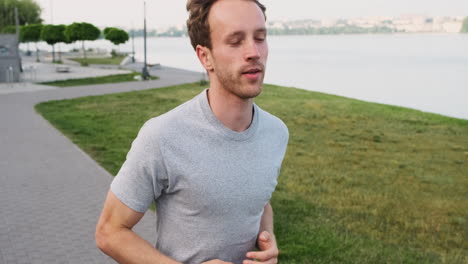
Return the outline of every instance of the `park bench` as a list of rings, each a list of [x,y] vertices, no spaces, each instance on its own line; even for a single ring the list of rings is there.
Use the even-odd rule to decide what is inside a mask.
[[[57,66],[56,68],[56,72],[61,73],[66,73],[70,72],[70,68],[67,66]]]

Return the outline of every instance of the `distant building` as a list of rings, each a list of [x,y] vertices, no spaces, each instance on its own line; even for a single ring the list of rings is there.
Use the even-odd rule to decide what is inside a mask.
[[[438,31],[442,32],[453,33],[459,33],[461,30],[463,22],[463,18],[461,17],[439,17],[435,19],[435,24],[437,25]]]
[[[447,22],[445,23],[444,23],[442,27],[443,27],[444,32],[451,33],[458,33],[460,32],[462,27],[462,23],[458,22]]]
[[[277,21],[273,21],[271,22],[267,22],[268,24],[268,28],[275,29],[282,29],[284,28],[284,24],[281,22]]]
[[[323,32],[332,32],[329,34],[335,34],[362,32],[378,32],[389,33],[394,32],[417,33],[459,33],[462,27],[464,17],[449,16],[439,17],[415,14],[409,14],[395,17],[389,16],[379,16],[361,17],[345,19],[328,19],[316,20],[308,19],[304,20],[282,21],[269,21],[267,24],[268,29],[278,34],[296,34],[299,32],[307,32],[307,34],[323,34]],[[337,29],[328,31],[326,30],[330,28]],[[344,31],[340,29],[350,27]]]
[[[19,44],[18,38],[16,34],[0,34],[0,82],[18,82],[20,79],[20,58],[18,46]]]
[[[321,22],[321,26],[324,27],[332,27],[337,24],[338,20],[339,19],[322,19]]]

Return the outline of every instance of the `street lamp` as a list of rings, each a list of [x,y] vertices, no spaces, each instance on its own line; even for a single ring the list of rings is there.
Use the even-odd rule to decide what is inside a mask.
[[[150,76],[147,67],[147,39],[146,20],[146,1],[144,1],[144,65],[142,71],[142,79],[144,80],[148,80]]]
[[[131,60],[132,58],[132,63],[135,63],[135,50],[134,35],[135,28],[134,28],[132,24],[131,38],[132,36],[132,55]]]

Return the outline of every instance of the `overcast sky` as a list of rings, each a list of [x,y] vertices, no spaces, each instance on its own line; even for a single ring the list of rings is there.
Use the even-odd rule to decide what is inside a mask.
[[[344,0],[264,0],[260,1],[267,6],[267,15],[269,20],[290,19],[304,19],[309,18],[313,19],[330,18],[346,18],[364,16],[370,16],[412,14],[468,16],[468,0],[356,0],[352,1]],[[54,24],[69,24],[73,22],[90,22],[100,27],[115,26],[128,28],[142,28],[143,0],[36,0],[43,9],[42,16],[46,23],[51,23],[52,18]],[[155,28],[184,24],[187,17],[185,6],[186,0],[147,0],[148,27]]]

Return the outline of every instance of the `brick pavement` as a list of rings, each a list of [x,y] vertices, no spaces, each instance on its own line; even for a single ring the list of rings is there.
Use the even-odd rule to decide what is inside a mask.
[[[94,240],[94,229],[112,178],[113,177],[34,111],[34,105],[44,101],[146,89],[197,81],[201,74],[165,67],[154,69],[151,73],[160,76],[159,80],[152,81],[86,86],[60,89],[25,87],[16,91],[11,89],[4,93],[0,93],[0,264],[38,263],[114,263],[96,248]],[[137,232],[154,245],[155,214],[149,211],[135,228]]]

